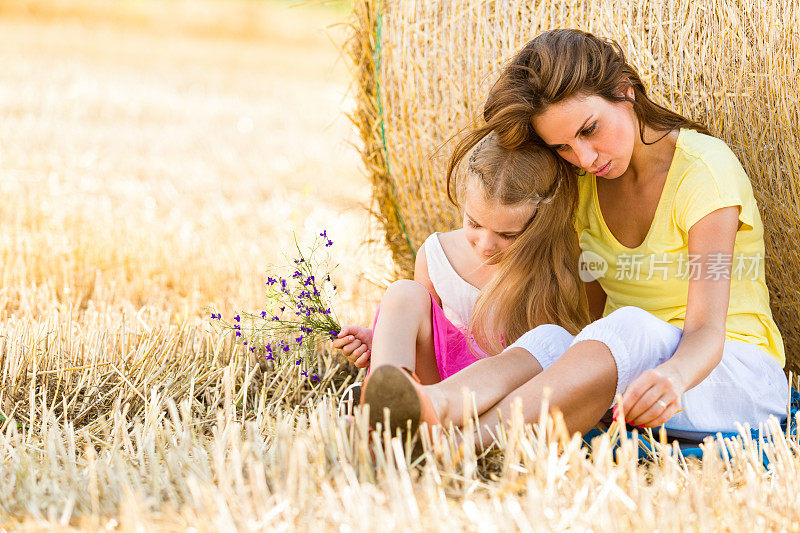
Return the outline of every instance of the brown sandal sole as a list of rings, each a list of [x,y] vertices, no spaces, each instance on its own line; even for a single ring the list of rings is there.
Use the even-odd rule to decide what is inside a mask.
[[[390,408],[388,426],[392,437],[396,434],[397,428],[403,432],[410,428],[411,435],[415,434],[419,427],[422,410],[421,402],[415,388],[409,380],[413,379],[400,368],[390,365],[382,365],[374,370],[365,385],[364,394],[364,403],[369,405],[369,423],[375,429],[380,422],[385,428],[386,422],[384,414],[384,408]]]

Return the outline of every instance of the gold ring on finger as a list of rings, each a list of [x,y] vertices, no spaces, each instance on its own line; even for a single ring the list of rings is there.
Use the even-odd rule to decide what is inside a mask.
[[[665,409],[667,408],[667,404],[662,400],[658,400],[656,403],[663,407]]]

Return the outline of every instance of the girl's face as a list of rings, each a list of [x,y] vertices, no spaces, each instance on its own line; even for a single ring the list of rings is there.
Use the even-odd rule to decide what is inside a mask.
[[[463,226],[466,239],[482,263],[494,255],[507,249],[518,235],[522,233],[526,226],[533,216],[536,208],[534,202],[527,202],[516,205],[503,205],[492,199],[487,198],[482,187],[475,178],[467,178],[464,200],[463,213]]]
[[[620,176],[628,169],[638,136],[638,124],[631,102],[611,102],[597,95],[578,95],[549,106],[544,112],[533,119],[533,125],[537,134],[565,160],[586,171],[607,179],[613,179]],[[629,88],[628,96],[633,98],[633,89]]]

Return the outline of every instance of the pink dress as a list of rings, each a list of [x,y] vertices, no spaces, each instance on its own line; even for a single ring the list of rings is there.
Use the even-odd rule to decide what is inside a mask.
[[[480,359],[488,356],[473,340],[467,341],[466,329],[480,291],[457,274],[447,258],[439,240],[439,231],[428,237],[424,244],[429,276],[434,287],[443,305],[438,305],[431,295],[431,301],[434,347],[439,375],[443,380]]]

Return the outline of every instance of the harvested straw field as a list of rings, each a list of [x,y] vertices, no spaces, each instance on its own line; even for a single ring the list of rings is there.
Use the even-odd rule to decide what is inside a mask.
[[[241,349],[230,334],[208,326],[211,307],[226,315],[263,306],[264,267],[292,251],[294,230],[302,242],[325,228],[335,241],[340,319],[365,324],[394,268],[366,206],[385,211],[386,195],[371,204],[373,171],[383,163],[366,158],[367,177],[357,151],[375,140],[364,135],[359,83],[353,85],[339,52],[348,34],[375,26],[329,26],[347,20],[347,7],[315,5],[291,9],[279,1],[0,0],[0,189],[4,201],[0,214],[0,527],[11,530],[194,531],[243,530],[564,530],[735,530],[748,523],[760,530],[795,531],[800,520],[799,442],[778,432],[769,446],[728,447],[708,440],[705,460],[685,459],[665,448],[652,461],[638,462],[635,441],[625,440],[614,458],[611,435],[597,440],[592,456],[552,418],[540,427],[523,426],[517,416],[497,436],[496,447],[480,455],[460,451],[450,433],[425,443],[423,461],[411,462],[411,447],[385,434],[369,433],[364,416],[351,423],[336,416],[334,400],[357,373],[324,347],[319,354],[319,382],[308,381],[292,363],[269,367]],[[357,1],[355,14],[362,18],[373,6]],[[440,218],[420,219],[415,224],[442,225]],[[355,129],[341,110],[354,114]],[[433,141],[447,135],[444,123]]]

